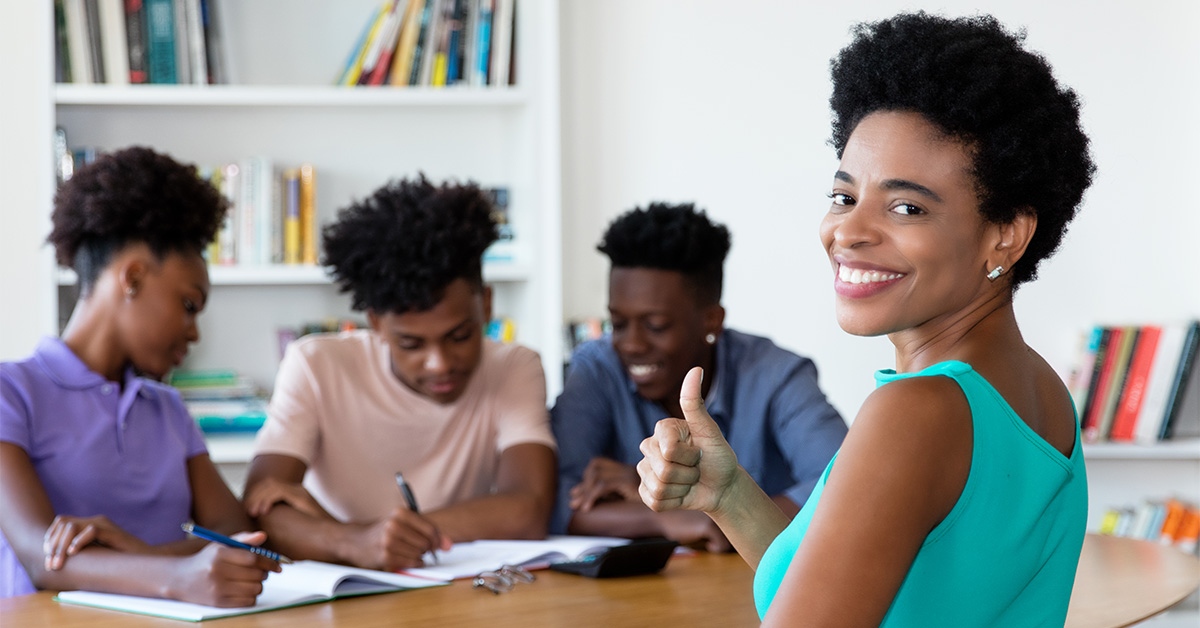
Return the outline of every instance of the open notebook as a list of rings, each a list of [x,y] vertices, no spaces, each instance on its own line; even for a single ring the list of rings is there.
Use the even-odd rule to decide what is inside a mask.
[[[59,593],[55,599],[62,602],[169,618],[193,621],[253,613],[330,600],[337,598],[443,585],[447,579],[427,576],[423,577],[336,565],[315,561],[299,561],[284,566],[280,573],[271,573],[264,583],[264,590],[253,607],[221,608],[170,600],[84,591],[66,591]]]
[[[600,552],[610,547],[630,543],[628,539],[607,537],[571,536],[551,536],[544,540],[483,540],[455,544],[449,551],[438,552],[436,564],[427,554],[425,561],[426,567],[406,570],[402,573],[436,579],[453,579],[471,577],[481,572],[497,569],[506,564],[533,568],[546,567],[549,563],[579,559],[588,554]]]

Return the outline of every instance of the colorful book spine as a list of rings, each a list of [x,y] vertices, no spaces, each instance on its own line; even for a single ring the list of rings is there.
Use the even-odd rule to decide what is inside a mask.
[[[300,264],[302,260],[301,251],[300,181],[299,169],[289,169],[284,172],[283,182],[286,211],[284,222],[284,264]]]
[[[477,30],[477,45],[475,53],[475,70],[472,85],[477,86],[485,86],[488,81],[488,76],[491,46],[491,38],[494,0],[480,0]]]
[[[1118,347],[1124,330],[1120,327],[1106,328],[1103,353],[1098,355],[1098,371],[1095,377],[1095,385],[1089,394],[1087,402],[1087,415],[1083,425],[1084,438],[1085,442],[1095,442],[1099,440],[1100,432],[1100,418],[1103,412],[1103,407],[1111,381]]]
[[[407,0],[398,0],[394,5],[385,25],[377,60],[366,82],[367,85],[376,86],[383,85],[389,74],[394,56],[404,16],[407,11],[407,5],[401,6]]]
[[[1114,414],[1109,439],[1118,442],[1129,442],[1133,441],[1152,364],[1162,331],[1161,327],[1151,325],[1142,327],[1139,332],[1135,351],[1130,359],[1127,377]]]
[[[418,29],[416,42],[414,46],[413,56],[408,83],[411,86],[421,85],[423,63],[428,45],[430,25],[437,0],[424,0],[423,6],[421,10],[421,20]]]
[[[387,83],[399,87],[408,86],[412,68],[412,62],[416,46],[425,0],[409,0],[400,34]]]
[[[240,197],[241,178],[240,167],[236,164],[227,164],[221,168],[221,191],[229,201],[231,205],[223,221],[218,233],[219,249],[219,256],[216,261],[222,265],[232,265],[237,263],[237,231],[239,222],[237,201]]]
[[[124,0],[129,76],[129,84],[141,84],[149,82],[146,37],[146,30],[144,6],[142,0]]]
[[[144,0],[146,16],[147,50],[149,82],[156,84],[176,84],[175,20],[173,0]]]
[[[98,16],[103,54],[104,72],[107,84],[124,85],[129,83],[129,64],[128,41],[126,30],[126,18],[122,0],[97,0]]]
[[[301,263],[308,265],[316,265],[318,261],[318,227],[316,197],[316,177],[315,170],[312,165],[306,164],[300,167],[300,205],[301,228]]]
[[[1200,349],[1200,320],[1192,322],[1188,330],[1168,396],[1159,438],[1165,441],[1173,436],[1175,429],[1175,425],[1181,415],[1180,410],[1191,379],[1191,375]]]
[[[1135,432],[1135,442],[1147,445],[1158,441],[1174,377],[1179,364],[1187,334],[1187,324],[1171,323],[1162,326],[1158,349],[1151,367],[1142,408]]]

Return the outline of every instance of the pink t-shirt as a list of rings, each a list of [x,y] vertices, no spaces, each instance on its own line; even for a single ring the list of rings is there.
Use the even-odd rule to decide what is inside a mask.
[[[289,345],[280,367],[266,422],[256,438],[255,454],[285,454],[308,464],[304,485],[334,517],[346,522],[374,522],[404,503],[393,476],[402,471],[423,510],[429,511],[492,493],[501,451],[516,444],[536,443],[555,448],[547,411],[544,373],[537,353],[525,347],[484,342],[482,360],[459,400],[444,406],[414,392],[392,374],[387,344],[370,330],[309,335]]]

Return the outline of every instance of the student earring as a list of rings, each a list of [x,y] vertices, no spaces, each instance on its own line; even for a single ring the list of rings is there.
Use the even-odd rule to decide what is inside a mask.
[[[705,341],[710,345],[714,345],[717,339],[716,335],[714,333],[710,333],[705,336]]]
[[[132,284],[127,287],[125,293],[127,301],[131,300],[136,296],[137,292],[136,285]]]
[[[999,265],[993,269],[986,275],[987,279],[991,281],[995,281],[1005,270],[1003,266]]]

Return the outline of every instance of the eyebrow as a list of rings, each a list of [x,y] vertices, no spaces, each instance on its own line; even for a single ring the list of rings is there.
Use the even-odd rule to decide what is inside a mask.
[[[906,190],[920,194],[940,203],[944,200],[935,192],[929,188],[915,182],[903,179],[888,179],[882,182],[881,187],[886,190]],[[851,184],[855,184],[855,179],[849,174],[840,170],[835,173],[835,179]]]
[[[441,336],[444,338],[453,335],[471,324],[471,317],[468,317]],[[395,338],[402,340],[412,340],[423,341],[426,339],[422,336],[408,334],[398,331],[393,331],[392,333]]]

